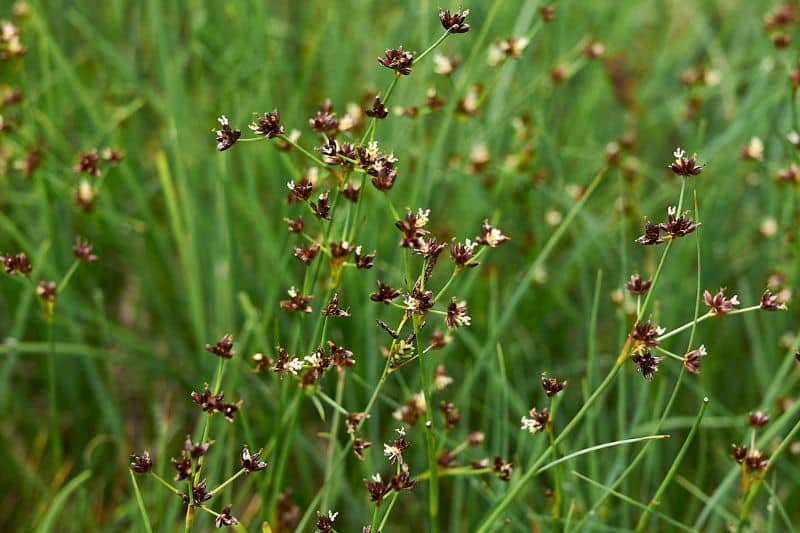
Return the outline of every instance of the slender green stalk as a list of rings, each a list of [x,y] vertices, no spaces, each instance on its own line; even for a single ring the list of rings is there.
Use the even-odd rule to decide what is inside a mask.
[[[551,513],[554,521],[554,527],[557,525],[561,517],[562,490],[561,485],[561,470],[557,468],[553,474],[554,484],[554,489],[552,509]],[[558,403],[558,395],[550,397],[550,406],[548,424],[548,434],[551,451],[551,456],[557,458],[557,450],[555,442],[554,429],[554,424],[555,414]]]
[[[708,398],[704,398],[702,404],[695,421],[684,443],[663,480],[659,486],[654,496],[647,505],[647,507],[637,523],[636,530],[638,532],[644,531],[647,526],[649,518],[654,506],[659,504],[663,494],[676,474],[684,457],[688,451],[704,415],[709,402]],[[685,372],[682,368],[681,372]]]
[[[221,484],[209,492],[209,495],[213,496],[219,492],[223,489],[228,485],[241,476],[247,473],[246,469],[242,468],[233,475],[231,476]]]
[[[572,474],[594,486],[599,488],[627,503],[641,509],[646,509],[647,507],[642,503],[590,478],[573,470]],[[652,512],[654,514],[666,522],[675,527],[684,531],[695,532],[695,530],[677,521],[665,514],[655,510]]]
[[[338,430],[342,414],[339,409],[335,409],[331,421],[328,438],[328,447],[325,464],[325,477],[327,477],[333,465],[334,456],[336,448]],[[339,406],[342,402],[345,380],[345,372],[337,372],[336,399],[334,403]],[[328,508],[328,504],[330,496],[330,487],[326,487],[322,500],[322,508]]]
[[[423,59],[436,48],[450,35],[449,31],[445,31],[445,33],[439,37],[436,41],[425,50],[413,59],[412,65],[416,65],[418,63]]]
[[[138,484],[135,473],[129,469],[129,472],[135,495],[138,507],[142,517],[142,521],[146,532],[148,533],[152,533],[151,525]]]

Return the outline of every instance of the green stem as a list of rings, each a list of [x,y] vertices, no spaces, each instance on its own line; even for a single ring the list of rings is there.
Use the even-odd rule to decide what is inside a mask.
[[[242,468],[229,478],[211,491],[208,494],[212,496],[220,491],[239,477],[245,474],[247,471],[246,469]]]
[[[136,474],[129,468],[129,472],[134,490],[135,495],[136,499],[142,518],[145,530],[148,533],[152,533],[152,528],[150,524],[149,518],[147,514],[142,496],[136,478]]]
[[[695,421],[684,443],[663,480],[659,486],[654,496],[647,505],[647,507],[637,523],[636,530],[638,532],[644,531],[648,523],[650,514],[654,506],[659,504],[662,496],[669,484],[676,474],[679,467],[685,455],[688,451],[695,434],[696,434],[709,402],[707,396],[703,401]],[[685,372],[682,368],[681,373]]]
[[[554,484],[554,495],[552,509],[553,524],[555,529],[558,526],[561,515],[561,503],[562,499],[561,486],[561,468],[556,468],[553,474]],[[553,425],[557,404],[558,395],[555,395],[550,398],[550,409],[548,421],[549,426],[547,430],[549,438],[551,453],[552,457],[558,458]]]
[[[181,491],[165,480],[154,472],[150,472],[151,477],[152,476],[169,490],[178,496],[182,496]]]
[[[331,423],[328,438],[328,448],[325,465],[325,477],[327,478],[332,467],[335,453],[338,430],[342,413],[338,409],[334,409],[334,413],[331,419]],[[337,374],[336,397],[335,404],[340,405],[342,401],[345,381],[345,373],[340,370]],[[324,492],[321,507],[324,509],[329,507],[330,493],[329,486]]]
[[[326,168],[330,166],[314,154],[303,147],[286,135],[281,135],[280,138],[315,162],[317,164],[321,166]]]
[[[428,373],[426,367],[426,361],[427,357],[420,355],[419,361],[423,393],[427,407],[425,411],[425,427],[428,459],[430,476],[429,497],[429,530],[435,533],[438,529],[438,467],[436,447],[436,440],[434,435],[432,413],[433,407],[431,399],[431,387]],[[415,340],[418,354],[422,354],[422,348],[420,336],[420,319],[416,317],[412,317],[412,322],[415,334]]]
[[[74,260],[69,269],[62,279],[58,282],[56,292],[57,295],[62,293],[67,286],[70,280],[80,264],[80,260]]]
[[[430,46],[424,51],[415,58],[413,59],[412,63],[415,67],[417,63],[418,63],[436,48],[450,35],[450,31],[445,31],[445,33],[441,36]]]

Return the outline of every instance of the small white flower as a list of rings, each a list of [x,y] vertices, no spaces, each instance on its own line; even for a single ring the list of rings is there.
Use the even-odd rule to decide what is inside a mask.
[[[685,153],[679,146],[673,153],[673,156],[678,160],[684,157]]]
[[[287,365],[288,371],[295,375],[303,368],[304,364],[301,359],[295,357],[288,361]]]

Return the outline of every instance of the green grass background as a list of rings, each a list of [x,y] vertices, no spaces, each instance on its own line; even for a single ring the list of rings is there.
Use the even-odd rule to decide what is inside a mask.
[[[163,475],[199,416],[188,394],[212,379],[216,361],[202,346],[232,331],[239,351],[225,375],[226,398],[244,400],[243,422],[232,426],[214,419],[210,477],[218,481],[235,470],[239,445],[267,446],[267,460],[285,438],[291,442],[287,486],[304,512],[323,474],[327,427],[310,400],[304,400],[299,427],[281,428],[281,417],[295,389],[272,375],[251,375],[249,355],[312,333],[316,315],[302,321],[277,309],[289,286],[302,284],[305,267],[290,256],[293,242],[281,218],[302,212],[284,201],[293,166],[306,164],[295,151],[287,158],[266,143],[243,144],[218,154],[210,131],[220,113],[244,130],[253,113],[279,108],[286,127],[302,130],[301,144],[315,146],[305,121],[327,96],[340,113],[366,89],[384,90],[392,76],[375,58],[398,43],[421,52],[440,35],[436,3],[421,1],[202,2],[38,0],[21,26],[28,52],[23,62],[3,64],[1,81],[24,90],[20,127],[0,140],[12,152],[39,143],[46,145],[44,161],[31,180],[10,169],[0,177],[0,250],[28,252],[39,278],[57,279],[69,268],[74,235],[88,237],[102,261],[80,268],[56,307],[57,406],[65,453],[56,464],[47,447],[47,324],[30,288],[6,277],[0,284],[0,527],[5,530],[128,531],[142,527],[127,473],[129,452],[149,449]],[[400,159],[398,183],[388,195],[397,208],[431,208],[432,227],[461,239],[474,236],[487,216],[513,240],[485,256],[482,267],[457,280],[451,292],[469,302],[474,326],[458,332],[447,350],[432,353],[429,366],[444,363],[456,383],[434,398],[455,401],[464,418],[448,442],[455,446],[472,428],[486,432],[486,444],[469,458],[503,455],[521,469],[543,450],[547,439],[518,431],[518,420],[531,406],[546,406],[537,378],[542,371],[568,380],[556,427],[564,425],[611,365],[632,322],[609,297],[633,271],[652,274],[660,251],[633,245],[646,217],[661,219],[681,187],[665,168],[676,145],[698,154],[706,170],[686,188],[697,193],[703,222],[700,237],[703,288],[729,287],[747,305],[757,302],[770,272],[782,271],[789,287],[797,283],[797,189],[776,184],[776,171],[798,157],[784,137],[794,126],[788,72],[797,65],[797,49],[775,50],[760,22],[773,1],[558,1],[555,20],[543,25],[535,1],[505,0],[470,4],[472,32],[449,37],[438,51],[465,61],[451,79],[436,75],[429,60],[398,82],[392,105],[421,105],[430,86],[449,101],[444,110],[414,119],[394,116],[378,124],[377,139]],[[798,373],[782,336],[797,333],[797,311],[758,313],[703,322],[695,338],[709,350],[700,376],[688,376],[664,429],[673,439],[655,443],[645,460],[619,490],[646,504],[682,443],[705,395],[711,404],[687,458],[658,509],[689,526],[717,532],[737,510],[738,470],[728,455],[729,444],[749,440],[745,413],[760,408],[772,415],[765,452],[794,424]],[[354,350],[358,362],[342,399],[351,411],[363,406],[384,365],[378,348],[387,341],[374,319],[397,320],[397,311],[367,301],[377,279],[400,285],[403,265],[387,200],[369,186],[357,242],[379,252],[373,271],[346,271],[341,292],[354,317],[332,324],[330,337]],[[629,365],[599,406],[568,440],[565,451],[652,432],[680,368],[668,360],[650,384]],[[364,432],[374,445],[364,464],[350,458],[327,503],[340,514],[340,531],[355,531],[372,513],[360,479],[385,468],[379,449],[393,434],[392,410],[420,387],[417,364],[393,374]],[[695,309],[696,267],[694,237],[676,242],[655,296],[654,320],[670,329],[691,320]],[[524,277],[555,229],[545,222],[548,209],[566,213],[575,202],[569,187],[586,185],[605,164],[604,146],[634,130],[637,146],[624,155],[630,174],[612,168],[546,259],[543,284]],[[441,481],[443,529],[468,532],[507,486],[490,476]],[[767,479],[778,498],[757,501],[755,523],[778,532],[800,519],[800,467],[790,452]],[[110,144],[127,153],[119,167],[108,171],[94,212],[84,214],[71,200],[76,152]],[[580,518],[601,491],[567,474],[572,468],[610,485],[637,449],[624,447],[583,457],[566,468],[565,489]],[[269,470],[220,496],[253,531],[268,512],[256,500],[270,492],[275,473]],[[507,511],[513,531],[551,527],[543,488],[552,482],[543,475]],[[600,40],[629,76],[634,105],[619,101],[603,63],[580,59],[580,44],[589,38]],[[179,522],[180,502],[151,480],[139,479],[155,530],[172,531]],[[389,531],[417,530],[427,518],[423,483],[395,509]],[[590,520],[598,530],[631,527],[641,511],[611,497]],[[512,35],[532,37],[521,59],[493,69],[485,65],[488,44]],[[510,169],[502,159],[521,150],[510,120],[528,115],[535,155],[527,169]],[[689,90],[678,80],[683,69],[705,64],[721,72],[718,86]],[[485,95],[476,118],[454,118],[452,108],[473,82],[484,85]],[[740,161],[737,150],[753,136],[764,139],[766,158],[761,162]],[[464,171],[469,154],[479,143],[488,147],[492,160],[477,176]],[[427,468],[420,425],[410,432],[412,470]],[[562,85],[552,84],[547,71],[560,62],[577,67]],[[681,114],[693,94],[703,98],[702,110],[690,120]],[[769,216],[778,222],[778,236],[762,238],[758,226]],[[671,339],[666,348],[683,354],[688,335]],[[200,516],[198,529],[212,528],[209,517]],[[333,396],[334,377],[322,385]]]

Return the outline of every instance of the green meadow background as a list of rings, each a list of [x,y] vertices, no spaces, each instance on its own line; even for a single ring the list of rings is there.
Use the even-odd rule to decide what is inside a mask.
[[[213,420],[209,478],[217,483],[238,468],[239,446],[264,447],[268,462],[287,452],[287,470],[256,473],[212,501],[214,509],[233,502],[235,515],[253,532],[270,516],[277,491],[289,490],[303,514],[324,476],[331,413],[271,373],[253,374],[250,355],[312,335],[324,291],[318,291],[313,314],[303,319],[277,307],[291,285],[301,286],[306,267],[291,256],[296,239],[282,221],[303,211],[286,201],[286,184],[308,160],[265,143],[243,143],[220,154],[210,131],[222,113],[247,136],[252,113],[279,109],[286,131],[297,128],[305,148],[319,145],[306,121],[328,97],[340,115],[367,90],[383,91],[393,76],[375,60],[391,46],[423,51],[440,35],[439,4],[428,1],[87,1],[37,0],[19,25],[27,55],[0,65],[0,85],[21,88],[24,102],[0,110],[18,126],[0,134],[0,151],[10,154],[0,173],[0,252],[27,252],[38,279],[59,279],[70,268],[75,235],[88,238],[101,260],[78,268],[56,305],[51,359],[46,317],[30,286],[4,275],[0,282],[0,527],[7,531],[143,531],[128,472],[129,453],[148,449],[163,477],[201,416],[188,395],[212,380],[217,361],[203,346],[230,331],[237,345],[223,382],[226,398],[245,402],[236,424]],[[342,405],[354,412],[364,406],[385,365],[379,349],[389,341],[374,321],[396,322],[400,311],[368,301],[377,279],[400,287],[404,266],[388,198],[398,210],[430,208],[433,231],[460,239],[476,236],[485,217],[512,238],[455,281],[450,293],[468,301],[473,326],[458,330],[448,348],[429,353],[428,369],[442,363],[455,382],[433,398],[455,402],[463,418],[445,442],[455,447],[471,429],[484,431],[487,441],[462,459],[502,456],[514,462],[517,475],[547,447],[546,437],[519,431],[519,420],[531,407],[547,405],[538,380],[542,371],[569,381],[559,403],[556,430],[565,425],[610,369],[633,321],[630,296],[615,295],[633,271],[650,276],[662,249],[635,245],[646,217],[660,221],[677,199],[681,182],[666,170],[678,145],[706,164],[702,174],[687,181],[685,207],[699,206],[700,272],[694,234],[674,243],[653,298],[652,319],[670,330],[693,319],[699,275],[702,289],[726,287],[748,306],[757,303],[770,275],[780,273],[788,289],[798,283],[798,187],[778,184],[776,174],[800,156],[785,136],[799,126],[788,73],[799,65],[797,48],[775,49],[761,20],[778,3],[724,0],[558,1],[554,20],[543,23],[536,0],[473,1],[468,34],[450,36],[435,52],[462,58],[452,77],[436,74],[430,56],[399,81],[389,106],[422,106],[430,86],[448,101],[441,110],[411,118],[394,115],[378,123],[376,139],[399,159],[397,183],[386,197],[367,184],[356,242],[377,253],[375,269],[345,271],[340,292],[353,317],[330,323],[330,337],[354,351],[357,362],[342,393]],[[797,307],[790,302],[788,311],[716,318],[699,324],[694,341],[709,350],[700,375],[687,375],[661,431],[673,438],[653,443],[647,456],[617,490],[646,505],[677,455],[705,396],[710,404],[694,441],[657,510],[689,527],[717,532],[739,515],[739,468],[728,454],[731,443],[749,443],[748,411],[764,410],[771,416],[759,446],[768,455],[798,419]],[[565,442],[563,454],[608,441],[652,434],[680,371],[680,362],[667,359],[650,383],[629,362],[603,398]],[[324,503],[340,513],[338,531],[360,531],[372,513],[361,479],[388,468],[380,452],[398,424],[390,414],[420,388],[419,364],[393,372],[362,435],[374,443],[363,464],[351,456]],[[604,491],[570,474],[572,469],[610,486],[642,444],[587,454],[562,468],[565,497],[586,531],[632,528],[642,509],[612,495],[587,515]],[[786,531],[800,520],[800,451],[793,445],[771,472],[753,511],[754,530]],[[443,531],[471,531],[509,486],[491,475],[441,480]],[[114,146],[127,154],[118,167],[104,169],[100,194],[91,213],[79,209],[71,195],[82,176],[72,170],[79,151]],[[534,479],[505,512],[508,532],[553,528],[544,489],[553,482],[547,473]],[[154,531],[181,528],[181,502],[152,479],[138,479]],[[411,531],[427,527],[426,482],[401,497],[386,531]],[[486,63],[489,44],[512,35],[531,39],[521,58],[493,68]],[[606,165],[605,146],[628,135],[632,141],[577,210],[578,195]],[[412,474],[428,469],[421,421],[409,433]],[[27,179],[12,165],[31,146],[42,146],[43,164]],[[718,83],[688,87],[679,78],[686,69],[705,67],[718,73]],[[483,86],[476,116],[457,116],[453,110],[474,83]],[[738,150],[756,135],[765,144],[763,161],[741,160]],[[469,172],[470,155],[484,145],[491,157],[481,172]],[[603,59],[589,60],[580,53],[584,43],[597,40],[606,45]],[[303,396],[298,422],[288,425],[282,416],[291,398]],[[665,341],[665,348],[683,355],[689,332]],[[553,84],[550,69],[568,65],[568,79]],[[529,138],[518,137],[514,120],[526,120]],[[213,528],[211,516],[200,514],[196,530]],[[328,376],[321,386],[332,397],[337,383]],[[2,3],[0,18],[11,18],[11,2]],[[432,282],[440,287],[447,278],[443,266]],[[685,112],[693,98],[702,103],[690,117]],[[672,527],[654,517],[653,531]],[[48,393],[48,372],[53,372],[55,394]]]

